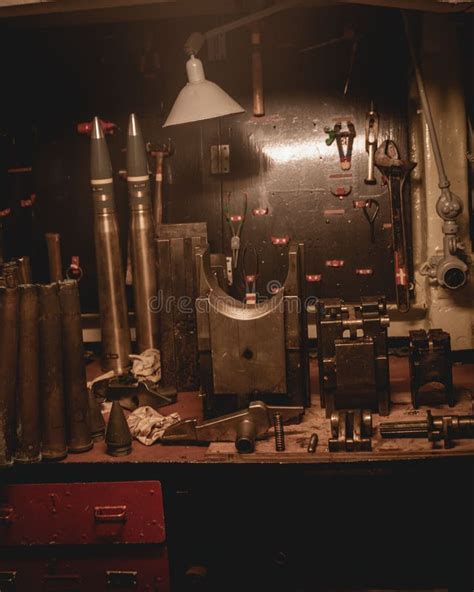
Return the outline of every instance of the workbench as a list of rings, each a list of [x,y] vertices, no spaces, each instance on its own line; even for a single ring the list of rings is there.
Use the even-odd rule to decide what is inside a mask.
[[[161,481],[166,527],[166,541],[173,591],[195,590],[191,584],[200,584],[200,590],[292,591],[335,590],[472,590],[473,544],[472,540],[474,440],[456,441],[454,449],[434,448],[426,439],[381,440],[375,429],[372,452],[328,453],[329,422],[319,405],[317,365],[312,359],[312,381],[313,403],[300,424],[285,426],[286,450],[276,454],[273,437],[257,442],[255,454],[237,454],[233,442],[204,445],[155,445],[147,447],[134,441],[131,455],[123,457],[107,456],[103,441],[86,453],[68,456],[64,461],[12,467],[0,475],[7,483],[55,483],[134,482]],[[392,412],[387,419],[374,415],[374,427],[381,421],[424,419],[425,407],[414,413],[410,403],[407,358],[391,357]],[[474,365],[466,364],[452,368],[458,403],[455,408],[433,407],[433,414],[449,413],[460,414],[472,413],[471,392],[474,382]],[[197,393],[180,393],[176,404],[161,409],[163,413],[178,412],[182,418],[201,416],[201,401]],[[85,545],[78,553],[113,567],[112,558],[94,546]],[[319,444],[314,455],[305,451],[312,431],[319,433]],[[127,562],[143,552],[125,545]],[[88,366],[89,379],[100,371],[95,362]],[[36,555],[23,547],[20,556]],[[15,558],[15,550],[9,549],[8,556]]]
[[[441,457],[474,456],[474,440],[456,441],[454,448],[444,450],[442,442],[434,446],[426,439],[381,439],[377,429],[378,423],[389,421],[424,421],[427,407],[422,406],[416,410],[412,409],[408,379],[409,375],[408,358],[391,356],[390,360],[391,392],[392,407],[388,418],[373,414],[374,433],[371,452],[337,453],[328,451],[328,439],[330,435],[330,423],[320,405],[317,364],[314,359],[311,364],[312,406],[306,410],[302,420],[298,425],[285,426],[285,436],[286,448],[284,452],[276,452],[272,430],[266,439],[257,441],[255,452],[251,454],[241,454],[236,451],[234,443],[230,442],[191,445],[157,444],[148,447],[134,441],[131,455],[121,457],[113,457],[106,454],[105,442],[96,443],[91,451],[81,454],[70,454],[56,469],[61,472],[60,466],[66,464],[111,463],[127,464],[132,463],[263,463],[307,463],[319,465],[334,462],[378,462],[408,460],[417,460]],[[474,389],[474,364],[459,364],[454,366],[453,371],[457,403],[453,409],[442,403],[431,407],[434,415],[448,414],[465,415],[473,413],[472,393]],[[179,393],[177,403],[159,409],[164,416],[176,411],[182,419],[193,417],[202,418],[202,403],[198,392]],[[316,453],[310,454],[306,451],[312,432],[318,432],[319,441]],[[89,380],[99,373],[97,363],[88,366]]]

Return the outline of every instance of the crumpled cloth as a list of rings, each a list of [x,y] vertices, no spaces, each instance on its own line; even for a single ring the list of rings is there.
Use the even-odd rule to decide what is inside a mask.
[[[144,445],[149,446],[161,438],[166,428],[180,421],[180,417],[178,413],[172,413],[165,417],[149,406],[143,406],[138,408],[129,415],[127,421],[130,429],[131,435]]]
[[[154,383],[158,383],[161,379],[161,358],[160,351],[156,349],[147,349],[139,355],[130,354],[129,357],[132,362],[132,367],[131,372],[137,380],[148,380]]]

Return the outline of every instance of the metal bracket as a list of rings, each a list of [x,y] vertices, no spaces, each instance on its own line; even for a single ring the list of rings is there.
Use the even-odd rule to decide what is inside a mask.
[[[372,448],[371,444],[372,428],[372,415],[370,411],[366,410],[356,410],[352,411],[342,411],[332,413],[330,418],[332,438],[329,439],[328,443],[330,452],[339,452],[343,451],[347,452],[370,451]]]
[[[218,174],[228,174],[230,171],[230,144],[224,144],[220,145],[211,145],[211,174],[215,175]]]

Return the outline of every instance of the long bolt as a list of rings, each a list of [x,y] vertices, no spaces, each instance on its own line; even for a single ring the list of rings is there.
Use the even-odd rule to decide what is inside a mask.
[[[281,413],[275,413],[273,416],[274,429],[275,439],[275,448],[277,452],[281,452],[285,450],[285,443],[284,432],[283,421]]]

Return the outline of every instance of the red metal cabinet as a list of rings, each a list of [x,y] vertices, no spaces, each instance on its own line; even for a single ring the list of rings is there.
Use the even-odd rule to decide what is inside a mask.
[[[136,544],[157,544],[165,542],[165,525],[161,485],[159,481],[140,481],[142,482],[26,484],[7,485],[0,491],[0,545],[96,544],[113,543]]]
[[[164,545],[152,550],[143,546],[138,549],[129,547],[125,550],[115,548],[99,553],[91,552],[90,548],[82,547],[88,554],[80,553],[76,550],[63,552],[58,548],[43,550],[29,550],[26,557],[10,548],[6,553],[0,552],[0,592],[126,592],[130,590],[137,592],[169,592],[170,588],[167,551]]]
[[[95,592],[118,591],[169,592],[170,588],[162,491],[160,481],[142,481],[140,482],[25,484],[6,485],[0,488],[0,592]]]

